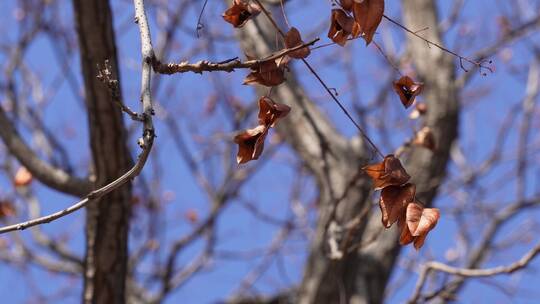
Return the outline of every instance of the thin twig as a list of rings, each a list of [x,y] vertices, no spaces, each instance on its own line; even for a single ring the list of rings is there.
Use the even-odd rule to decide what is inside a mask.
[[[501,274],[510,274],[526,267],[540,252],[540,243],[523,256],[522,258],[515,262],[506,266],[500,266],[491,268],[483,269],[458,268],[438,262],[432,261],[425,264],[422,268],[413,294],[407,303],[417,303],[421,295],[421,291],[426,281],[428,276],[431,271],[437,271],[464,277],[482,277],[493,276]]]
[[[205,0],[205,1],[198,17],[196,31],[197,38],[200,38],[199,32],[204,26],[201,22],[201,21],[203,14],[208,2],[208,0]]]
[[[265,62],[280,59],[293,52],[303,48],[313,45],[321,39],[317,38],[307,43],[293,47],[294,48],[285,49],[262,59],[250,60],[242,62],[236,58],[230,59],[217,63],[204,60],[193,64],[186,62],[178,63],[162,63],[156,58],[153,59],[153,68],[156,73],[165,74],[170,74],[190,72],[199,73],[215,71],[220,71],[231,72],[237,69],[256,68]]]
[[[155,138],[152,120],[153,110],[150,89],[151,58],[153,58],[153,53],[150,34],[146,17],[143,0],[134,0],[134,4],[136,13],[136,20],[139,25],[143,58],[142,79],[141,93],[143,122],[143,136],[139,140],[139,144],[142,148],[137,161],[132,168],[117,179],[102,187],[89,193],[86,197],[69,207],[46,216],[0,228],[0,234],[12,231],[21,230],[34,226],[47,223],[63,217],[76,211],[95,201],[114,190],[120,187],[140,174],[146,162]]]
[[[405,26],[389,17],[387,15],[383,15],[384,18],[407,32],[424,41],[429,46],[434,46],[445,52],[450,54],[454,56],[460,60],[460,66],[465,72],[469,71],[464,67],[463,62],[467,62],[479,68],[482,74],[482,69],[485,69],[492,73],[493,71],[491,67],[484,65],[484,61],[476,61],[463,56],[455,52],[444,47],[437,43],[431,41],[418,34],[417,32],[411,30]],[[489,60],[488,63],[492,63]]]

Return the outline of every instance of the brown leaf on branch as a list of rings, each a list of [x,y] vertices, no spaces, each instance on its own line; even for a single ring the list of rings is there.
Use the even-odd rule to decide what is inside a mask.
[[[287,33],[285,37],[285,44],[286,48],[292,48],[303,45],[304,41],[302,40],[300,32],[294,27],[292,27]],[[305,47],[301,48],[290,53],[287,55],[289,56],[296,59],[305,58],[309,56],[311,52],[308,46]]]
[[[275,60],[270,60],[261,63],[258,67],[252,69],[251,73],[246,76],[243,83],[246,85],[259,84],[270,87],[279,85],[285,81],[284,70],[283,65],[278,66]],[[280,62],[284,59],[280,58],[278,59]]]
[[[352,7],[354,18],[359,28],[353,33],[353,37],[358,37],[356,36],[362,35],[365,40],[367,45],[371,42],[376,31],[382,19],[384,12],[384,6],[385,8],[384,0],[367,0],[359,1],[355,0]]]
[[[262,152],[264,147],[264,141],[268,131],[268,126],[260,125],[255,128],[246,130],[239,134],[235,136],[234,141],[236,143],[240,146],[237,155],[237,163],[240,164],[245,163],[249,161],[258,159]]]
[[[389,186],[382,189],[381,196],[379,201],[379,205],[381,210],[382,216],[382,222],[385,227],[388,228],[400,218],[402,217],[405,212],[407,205],[415,201],[415,197],[416,185],[409,183],[402,186]]]
[[[389,186],[399,186],[405,184],[410,178],[398,158],[394,157],[395,156],[391,154],[384,157],[383,162],[367,166],[362,169],[373,179],[374,185],[374,190],[379,190]]]
[[[393,88],[400,98],[401,101],[405,108],[409,108],[413,104],[416,97],[418,95],[422,92],[423,87],[423,83],[419,83],[415,82],[408,76],[403,76],[397,81],[393,83]]]
[[[14,177],[13,182],[16,187],[20,187],[27,186],[32,182],[33,178],[32,174],[24,167],[20,167],[17,171]]]
[[[258,15],[261,11],[260,7],[254,3],[243,0],[235,0],[232,6],[225,11],[222,16],[224,20],[232,24],[236,28],[242,27],[248,20]]]
[[[267,97],[261,97],[259,101],[259,110],[258,119],[260,125],[264,125],[268,127],[274,127],[278,120],[288,115],[291,109],[290,107],[284,104],[276,103],[271,99]]]
[[[416,202],[408,205],[406,212],[406,225],[401,229],[408,229],[412,237],[412,241],[414,241],[414,246],[417,250],[422,247],[425,241],[427,235],[436,225],[440,217],[440,213],[439,209],[435,208],[424,208],[422,204]]]
[[[0,219],[4,219],[3,218],[12,216],[16,214],[15,208],[11,202],[7,201],[0,201]]]
[[[430,128],[426,126],[416,133],[413,143],[414,144],[418,146],[424,147],[432,151],[436,151],[436,142],[433,133]]]
[[[331,23],[330,28],[328,33],[328,37],[334,42],[340,45],[340,46],[344,46],[351,35],[353,31],[353,28],[355,25],[354,19],[346,14],[346,12],[340,9],[333,9],[331,16]]]

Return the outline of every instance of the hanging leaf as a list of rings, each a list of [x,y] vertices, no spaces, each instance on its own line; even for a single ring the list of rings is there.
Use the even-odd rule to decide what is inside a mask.
[[[268,127],[261,125],[255,128],[247,130],[235,136],[234,141],[236,143],[240,146],[237,155],[237,163],[240,164],[245,163],[249,161],[258,159],[262,152],[264,147],[264,141],[268,131]]]
[[[360,34],[365,40],[367,45],[371,42],[376,31],[382,19],[384,12],[385,5],[384,0],[365,0],[361,1],[355,0],[353,4],[353,13],[355,21],[358,26],[358,30],[355,30],[353,37],[358,37]]]
[[[416,97],[418,95],[422,92],[423,87],[423,83],[419,83],[415,82],[408,76],[402,76],[398,81],[394,82],[393,87],[395,91],[399,96],[401,101],[405,108],[409,108],[413,104]]]
[[[285,81],[284,71],[283,67],[279,66],[278,65],[275,60],[270,60],[262,63],[255,68],[253,68],[250,74],[248,74],[244,80],[243,84],[247,85],[258,84],[270,87],[279,85]],[[279,60],[282,61],[281,57]]]
[[[383,188],[381,194],[379,204],[381,210],[382,216],[382,223],[386,228],[390,228],[392,224],[396,222],[405,212],[407,205],[415,201],[415,196],[416,186],[413,184],[409,183],[402,186],[390,186]]]
[[[248,1],[242,0],[234,0],[232,6],[223,13],[222,17],[236,28],[240,28],[249,20],[254,17],[258,15],[261,11],[260,7],[254,3]]]
[[[292,27],[287,33],[285,37],[285,44],[286,48],[292,48],[303,45],[304,43],[302,39],[301,38],[300,32],[294,27]],[[309,56],[311,52],[309,48],[309,47],[306,46],[290,53],[287,55],[289,56],[296,59],[305,58]]]
[[[284,104],[276,103],[271,99],[267,97],[261,97],[259,101],[259,110],[258,119],[260,125],[264,125],[268,127],[274,127],[278,120],[288,115],[291,109],[290,107]]]
[[[439,209],[435,208],[424,208],[422,204],[416,202],[408,205],[406,212],[406,225],[409,231],[413,238],[414,242],[414,246],[417,250],[422,247],[425,241],[427,235],[436,225],[440,217],[440,213]]]
[[[341,46],[344,46],[353,31],[354,23],[355,25],[354,19],[347,15],[346,12],[340,9],[333,9],[331,16],[331,23],[330,28],[328,33],[328,37],[333,41]]]
[[[17,171],[14,177],[13,182],[16,187],[22,187],[27,186],[32,182],[33,178],[32,174],[24,167],[20,167]]]
[[[405,184],[410,178],[398,158],[394,157],[391,153],[384,158],[383,162],[367,166],[362,169],[373,179],[374,185],[374,190],[379,190],[389,186],[399,186]]]
[[[405,216],[402,216],[398,221],[398,226],[400,230],[400,237],[399,241],[400,245],[405,245],[409,244],[414,241],[414,238],[410,232],[408,227],[405,222]]]

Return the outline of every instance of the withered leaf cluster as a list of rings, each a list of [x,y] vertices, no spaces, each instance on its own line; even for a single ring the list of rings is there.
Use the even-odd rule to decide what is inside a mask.
[[[283,54],[278,56],[272,56],[268,59],[260,61],[254,66],[244,80],[242,84],[249,85],[257,84],[269,87],[277,86],[285,81],[285,71],[288,67],[291,58],[298,59],[306,58],[311,52],[308,46],[301,47],[305,44],[298,29],[293,27],[284,35],[284,45],[286,49],[282,50]],[[234,142],[238,144],[237,163],[242,164],[259,158],[263,151],[265,140],[270,128],[274,128],[278,120],[284,117],[290,112],[291,108],[285,104],[277,103],[268,97],[261,97],[258,103],[259,107],[258,124],[255,128],[245,130],[237,134],[234,138]],[[226,10],[223,15],[224,19],[235,27],[241,27],[249,20],[257,15],[261,12],[261,8],[257,5],[248,0],[234,0],[231,7]]]
[[[414,110],[410,113],[409,118],[413,119],[417,119],[426,115],[427,111],[427,105],[423,103],[415,103],[415,99],[422,92],[424,85],[420,82],[415,82],[410,76],[403,76],[393,83],[393,89],[398,95],[403,106],[407,109],[414,104],[415,106]],[[425,125],[418,131],[417,131],[412,139],[409,143],[418,146],[426,148],[432,151],[436,151],[436,141],[432,129]]]
[[[283,58],[279,58],[262,62],[258,67],[252,68],[250,73],[245,77],[243,84],[248,85],[254,84],[258,84],[270,87],[278,85],[285,81],[285,74],[284,76],[285,69],[284,65],[279,62],[283,60]]]
[[[376,31],[383,17],[385,5],[384,0],[340,0],[341,8],[332,10],[331,17],[331,23],[328,36],[331,40],[343,47],[349,39],[354,38],[361,37],[365,40],[367,45],[371,42]]]
[[[255,128],[246,130],[236,135],[233,141],[238,144],[239,148],[237,155],[237,163],[240,164],[245,163],[249,161],[258,159],[262,153],[264,148],[264,142],[270,128],[273,128],[280,119],[288,115],[291,109],[289,106],[275,102],[271,99],[267,97],[261,97],[258,102],[259,108],[258,121],[259,125]]]
[[[275,59],[271,59],[261,62],[259,65],[252,68],[250,73],[245,77],[243,84],[249,85],[258,84],[270,87],[277,86],[285,81],[285,72],[288,68],[288,64],[292,58],[297,59],[305,58],[310,55],[311,50],[306,46],[293,51],[281,57]],[[301,46],[304,44],[299,31],[293,27],[286,33],[284,40],[286,50]]]
[[[375,190],[382,190],[379,202],[380,209],[382,214],[382,223],[385,228],[389,228],[397,221],[400,231],[400,245],[406,245],[412,242],[417,250],[423,246],[427,235],[436,225],[440,216],[439,210],[435,208],[424,208],[422,203],[416,199],[416,185],[408,182],[411,176],[406,172],[398,158],[393,155],[387,155],[382,162],[366,166],[363,169],[373,180]]]

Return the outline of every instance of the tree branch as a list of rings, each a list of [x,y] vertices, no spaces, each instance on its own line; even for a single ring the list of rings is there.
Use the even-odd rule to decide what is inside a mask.
[[[155,136],[152,119],[153,111],[151,94],[150,89],[151,65],[151,58],[153,58],[153,52],[150,33],[145,13],[143,0],[134,0],[136,15],[136,21],[139,26],[143,59],[142,75],[141,94],[143,122],[143,135],[139,140],[139,144],[142,149],[137,161],[131,169],[115,180],[98,189],[91,192],[81,200],[67,208],[57,212],[35,219],[7,226],[0,228],[0,234],[12,231],[21,230],[34,226],[47,223],[63,217],[76,211],[84,207],[125,184],[140,174],[146,162],[152,147]],[[6,131],[2,122],[2,115],[3,111],[0,110],[0,135]],[[21,148],[20,143],[17,143],[19,149],[24,149],[25,145]]]
[[[482,277],[493,276],[501,274],[510,274],[526,267],[540,252],[540,242],[539,244],[522,256],[522,258],[515,262],[509,265],[483,269],[459,268],[451,266],[438,262],[432,261],[427,263],[423,266],[413,294],[407,303],[417,303],[420,297],[421,291],[424,286],[428,276],[431,271],[437,271],[464,277]]]

